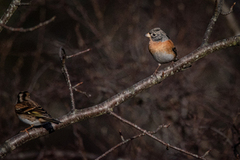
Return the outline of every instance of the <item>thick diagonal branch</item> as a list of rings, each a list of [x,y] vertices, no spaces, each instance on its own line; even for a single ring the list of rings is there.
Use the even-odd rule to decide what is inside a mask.
[[[204,46],[205,47],[200,47],[196,50],[182,58],[178,61],[171,65],[159,71],[156,75],[152,75],[142,80],[121,92],[105,101],[97,105],[84,109],[79,110],[75,109],[75,114],[71,112],[59,119],[62,123],[57,125],[53,124],[54,130],[58,130],[65,127],[70,125],[73,123],[99,116],[105,114],[110,111],[115,107],[118,106],[125,101],[145,90],[161,82],[166,78],[173,75],[178,72],[183,70],[186,66],[190,65],[209,54],[215,51],[233,46],[240,45],[240,36],[235,36],[228,39],[226,39]],[[26,133],[20,133],[6,141],[0,148],[0,156],[3,156],[13,150],[30,140],[49,134],[44,128],[36,128],[29,131],[30,136]]]

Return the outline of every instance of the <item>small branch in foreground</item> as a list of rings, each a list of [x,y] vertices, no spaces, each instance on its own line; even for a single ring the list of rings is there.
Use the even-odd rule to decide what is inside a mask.
[[[50,19],[44,22],[40,23],[37,25],[33,27],[25,29],[23,28],[16,28],[10,27],[2,23],[0,23],[0,27],[1,26],[4,28],[14,32],[28,32],[33,31],[41,27],[46,25],[55,20],[56,16],[55,16]]]
[[[75,103],[73,93],[72,87],[70,79],[67,68],[65,63],[66,61],[66,55],[65,50],[61,47],[59,51],[59,56],[62,63],[62,71],[68,86],[69,87],[71,100],[72,108],[71,110],[74,111],[75,109]]]
[[[141,128],[135,124],[119,116],[113,112],[111,111],[108,112],[108,113],[118,119],[124,123],[125,123],[138,130],[142,132],[155,140],[164,145],[165,145],[167,150],[170,148],[174,149],[175,150],[183,153],[190,156],[194,157],[198,159],[206,160],[205,158],[192,153],[177,147],[171,145],[167,143],[162,140],[161,140],[155,136],[151,134],[147,131]]]
[[[125,140],[122,135],[121,131],[119,131],[119,132],[122,142],[118,144],[113,147],[97,158],[94,160],[99,160],[104,157],[108,154],[110,153],[119,147],[133,140],[141,137],[147,135],[144,133],[140,133],[142,134],[137,135]],[[154,134],[158,132],[161,128],[167,128],[171,125],[169,124],[167,125],[161,125],[154,131],[150,131],[147,133],[151,134]]]

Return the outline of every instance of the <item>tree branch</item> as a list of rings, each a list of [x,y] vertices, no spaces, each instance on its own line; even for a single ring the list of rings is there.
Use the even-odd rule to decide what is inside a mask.
[[[78,83],[71,88],[75,90],[75,91],[85,95],[85,96],[89,98],[90,96],[91,98],[91,94],[87,94],[87,93],[80,90],[76,88],[78,86],[82,84],[84,82],[80,82]]]
[[[71,102],[72,106],[72,112],[74,112],[75,108],[75,104],[73,92],[72,86],[68,72],[65,62],[66,62],[66,59],[67,57],[64,49],[61,47],[59,51],[59,56],[62,63],[62,71],[65,78],[70,91]]]
[[[125,120],[127,119],[124,119],[113,112],[111,111],[108,113],[113,116],[123,122],[140,131],[144,133],[142,134],[144,134],[150,137],[160,143],[166,146],[167,151],[169,147],[170,148],[171,148],[177,151],[181,152],[185,154],[193,157],[199,159],[205,160],[206,159],[202,157],[197,155],[190,152],[177,147],[169,144],[160,139],[155,136],[151,134],[147,131],[141,128],[135,124],[131,123],[132,122]]]
[[[0,24],[6,24],[16,10],[21,2],[21,0],[12,0],[12,1],[9,6],[7,10],[3,15],[0,20]],[[3,28],[1,25],[0,28],[0,32],[1,32]]]
[[[220,1],[218,4],[218,0],[216,0],[215,1],[215,11],[210,21],[206,31],[203,39],[202,46],[207,45],[208,43],[208,41],[212,32],[212,30],[218,18],[222,11],[223,0],[219,0]]]
[[[0,23],[0,27],[1,26],[11,31],[18,32],[28,32],[33,31],[41,27],[46,25],[55,20],[56,17],[55,16],[50,19],[44,22],[40,23],[37,25],[33,27],[24,29],[25,28],[16,28],[10,27],[2,23]]]
[[[125,140],[122,138],[122,142],[118,144],[111,148],[103,154],[95,159],[95,160],[99,160],[106,156],[106,155],[110,153],[119,147],[137,138],[139,138],[146,135],[145,133],[140,133],[142,134],[137,135]],[[161,128],[167,128],[171,125],[161,125],[154,131],[150,131],[147,133],[152,134],[154,134],[158,132]]]
[[[53,129],[58,130],[65,127],[70,125],[73,123],[85,120],[91,118],[103,115],[110,111],[115,107],[118,106],[125,101],[145,90],[161,82],[168,77],[173,75],[178,72],[184,70],[185,67],[192,64],[197,61],[209,54],[215,51],[233,46],[240,45],[240,35],[239,35],[210,44],[199,48],[182,58],[176,62],[172,65],[166,67],[159,71],[156,75],[152,75],[142,80],[137,83],[114,96],[103,102],[97,105],[88,108],[77,110],[79,109],[75,109],[75,114],[71,112],[59,119],[62,123],[57,125],[53,123]],[[3,145],[0,146],[0,156],[4,156],[11,151],[22,145],[28,141],[32,140],[50,133],[43,128],[34,128],[29,131],[29,135],[26,133],[20,133],[6,141]]]
[[[236,2],[234,2],[232,6],[230,8],[228,12],[224,13],[222,12],[221,14],[225,16],[230,14],[231,13],[232,13],[234,5],[235,7]]]
[[[173,75],[178,72],[184,71],[187,66],[191,65],[195,62],[211,53],[215,51],[233,46],[237,46],[240,45],[240,35],[221,40],[211,44],[208,44],[209,37],[216,22],[218,17],[222,10],[221,8],[222,6],[223,0],[221,0],[218,4],[216,0],[215,12],[209,24],[204,37],[202,45],[194,51],[179,60],[172,65],[166,67],[161,70],[156,74],[150,76],[140,81],[132,86],[117,94],[105,101],[97,105],[88,108],[82,109],[75,109],[71,83],[66,69],[65,63],[66,55],[62,48],[59,53],[62,63],[65,76],[67,75],[67,81],[70,91],[72,106],[72,111],[65,115],[59,119],[63,123],[57,124],[52,124],[54,130],[58,130],[67,126],[71,125],[76,122],[82,121],[87,119],[103,115],[112,111],[114,107],[118,106],[122,103],[134,96],[147,89],[161,82],[168,77]],[[0,156],[3,157],[8,153],[27,142],[45,135],[49,134],[49,132],[41,127],[39,128],[34,128],[29,131],[29,134],[21,132],[8,140],[0,146]],[[5,17],[1,19],[1,23],[5,24],[8,21],[7,16],[2,16]],[[13,0],[15,7],[16,7],[16,3],[20,4],[20,0]],[[142,132],[148,135],[145,130]],[[180,149],[172,147],[173,149],[178,150]],[[168,147],[171,147],[167,144],[164,144]],[[14,10],[14,8],[9,9],[7,10]],[[208,154],[207,151],[204,156]],[[0,30],[1,31],[2,26]]]
[[[87,52],[91,50],[90,48],[85,50],[72,55],[66,56],[67,59],[70,58],[74,57]]]

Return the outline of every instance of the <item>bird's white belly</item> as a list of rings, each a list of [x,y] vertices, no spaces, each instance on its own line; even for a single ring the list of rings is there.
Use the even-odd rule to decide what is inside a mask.
[[[19,119],[25,123],[27,124],[36,126],[41,125],[41,124],[38,119],[37,119],[34,117],[31,118],[31,116],[28,120],[25,116],[27,115],[18,115]]]
[[[174,60],[175,56],[171,54],[162,53],[162,52],[159,54],[153,54],[153,56],[157,62],[158,61],[160,63],[167,63]]]

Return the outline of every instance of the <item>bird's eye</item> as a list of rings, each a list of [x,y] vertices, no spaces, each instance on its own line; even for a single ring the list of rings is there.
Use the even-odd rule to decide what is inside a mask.
[[[152,33],[151,36],[154,37],[157,35],[154,33]]]

